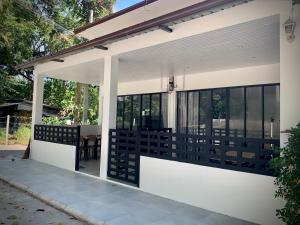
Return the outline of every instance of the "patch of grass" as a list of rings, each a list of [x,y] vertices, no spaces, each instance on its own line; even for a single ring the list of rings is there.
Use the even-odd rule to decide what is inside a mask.
[[[22,126],[19,127],[15,134],[16,140],[17,138],[17,143],[21,144],[26,145],[29,143],[29,139],[30,139],[31,132],[30,128],[27,127],[22,125]]]
[[[5,143],[6,133],[4,128],[0,128],[0,143]]]

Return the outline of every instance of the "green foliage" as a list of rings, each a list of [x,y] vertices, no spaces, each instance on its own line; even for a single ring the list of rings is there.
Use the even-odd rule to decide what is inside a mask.
[[[275,170],[277,172],[277,176],[275,182],[278,188],[275,194],[275,197],[283,198],[286,202],[284,208],[277,210],[277,216],[284,222],[288,225],[296,225],[300,224],[300,124],[298,124],[297,127],[292,129],[290,135],[287,146],[284,148],[280,149],[280,157],[274,158],[272,161],[271,165]]]
[[[1,141],[3,139],[5,139],[6,133],[5,134],[5,129],[4,128],[0,128],[0,137]]]
[[[66,125],[67,123],[67,119],[64,119],[57,117],[50,116],[52,117],[44,117],[43,120],[43,124],[50,125]]]
[[[27,145],[29,142],[30,137],[31,133],[31,129],[29,127],[22,125],[18,128],[18,129],[15,134],[16,140],[17,138],[17,143],[25,145]]]
[[[82,41],[69,32],[82,25],[87,21],[89,10],[94,9],[94,19],[107,15],[111,12],[113,4],[115,0],[22,0],[0,0],[0,88],[2,93],[0,96],[0,103],[9,100],[24,99],[31,100],[32,96],[32,82],[29,81],[32,79],[32,71],[15,71],[14,66],[32,58],[50,54],[78,43]],[[63,110],[62,114],[66,116],[72,112],[74,108],[73,102],[75,89],[73,84],[69,84],[64,89],[65,81],[52,81],[47,81],[45,91],[51,90],[55,93],[45,93],[45,101]],[[20,78],[20,75],[25,78]]]

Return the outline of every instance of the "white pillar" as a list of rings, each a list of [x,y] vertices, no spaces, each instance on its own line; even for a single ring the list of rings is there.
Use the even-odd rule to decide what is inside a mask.
[[[100,85],[99,88],[99,100],[98,115],[98,124],[101,129],[102,127],[103,111],[103,85]]]
[[[34,133],[34,125],[37,124],[42,124],[43,103],[44,84],[44,80],[45,76],[43,75],[38,74],[34,73],[34,81],[33,90],[32,109],[32,121],[31,134],[31,138],[33,141]]]
[[[177,97],[176,91],[171,91],[173,92],[169,93],[168,100],[168,128],[172,128],[172,132],[175,133],[176,131],[176,95]]]
[[[119,67],[119,59],[115,57],[109,56],[104,57],[104,73],[103,96],[103,103],[104,111],[103,109],[102,128],[101,153],[100,172],[100,177],[106,179],[107,177],[108,151],[109,139],[109,129],[116,128],[116,123],[117,101],[118,73]]]
[[[88,117],[89,101],[89,85],[87,84],[83,84],[83,108],[82,123],[83,125],[87,125]]]
[[[300,5],[294,5],[294,20],[296,21],[295,36],[295,40],[292,42],[288,42],[286,36],[285,30],[282,24],[290,17],[290,10],[292,5],[290,0],[290,4],[285,11],[287,12],[280,14],[280,119],[281,141],[281,146],[284,146],[287,140],[288,135],[286,131],[295,126],[300,122],[300,73]]]

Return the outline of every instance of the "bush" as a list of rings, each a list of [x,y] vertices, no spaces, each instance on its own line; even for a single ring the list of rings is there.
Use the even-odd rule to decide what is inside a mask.
[[[278,187],[278,188],[275,194],[275,197],[283,198],[285,200],[285,204],[282,209],[278,209],[276,214],[278,217],[280,219],[288,225],[300,225],[300,124],[298,124],[297,127],[292,129],[289,137],[287,147],[280,149],[280,157],[274,158],[271,164],[277,173],[275,183]]]
[[[4,128],[0,128],[0,143],[5,143],[6,133],[5,129]]]
[[[17,143],[21,144],[26,145],[29,143],[29,139],[30,139],[31,132],[30,128],[27,127],[23,125],[19,127],[15,134],[16,140],[17,138]]]

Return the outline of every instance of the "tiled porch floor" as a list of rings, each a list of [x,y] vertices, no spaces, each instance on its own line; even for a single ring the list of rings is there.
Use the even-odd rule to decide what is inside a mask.
[[[96,224],[115,225],[214,225],[250,225],[251,223],[227,216],[191,206],[136,190],[93,178],[73,172],[68,171],[51,166],[31,160],[23,160],[19,159],[12,161],[8,157],[0,159],[0,177],[23,186],[27,186],[30,191],[37,193],[44,198],[52,199],[64,206],[70,208],[74,211],[79,212],[90,220],[98,223]]]
[[[79,171],[90,175],[97,176],[99,177],[100,173],[100,160],[94,160],[90,159],[86,161],[84,160],[80,160],[80,167]]]

